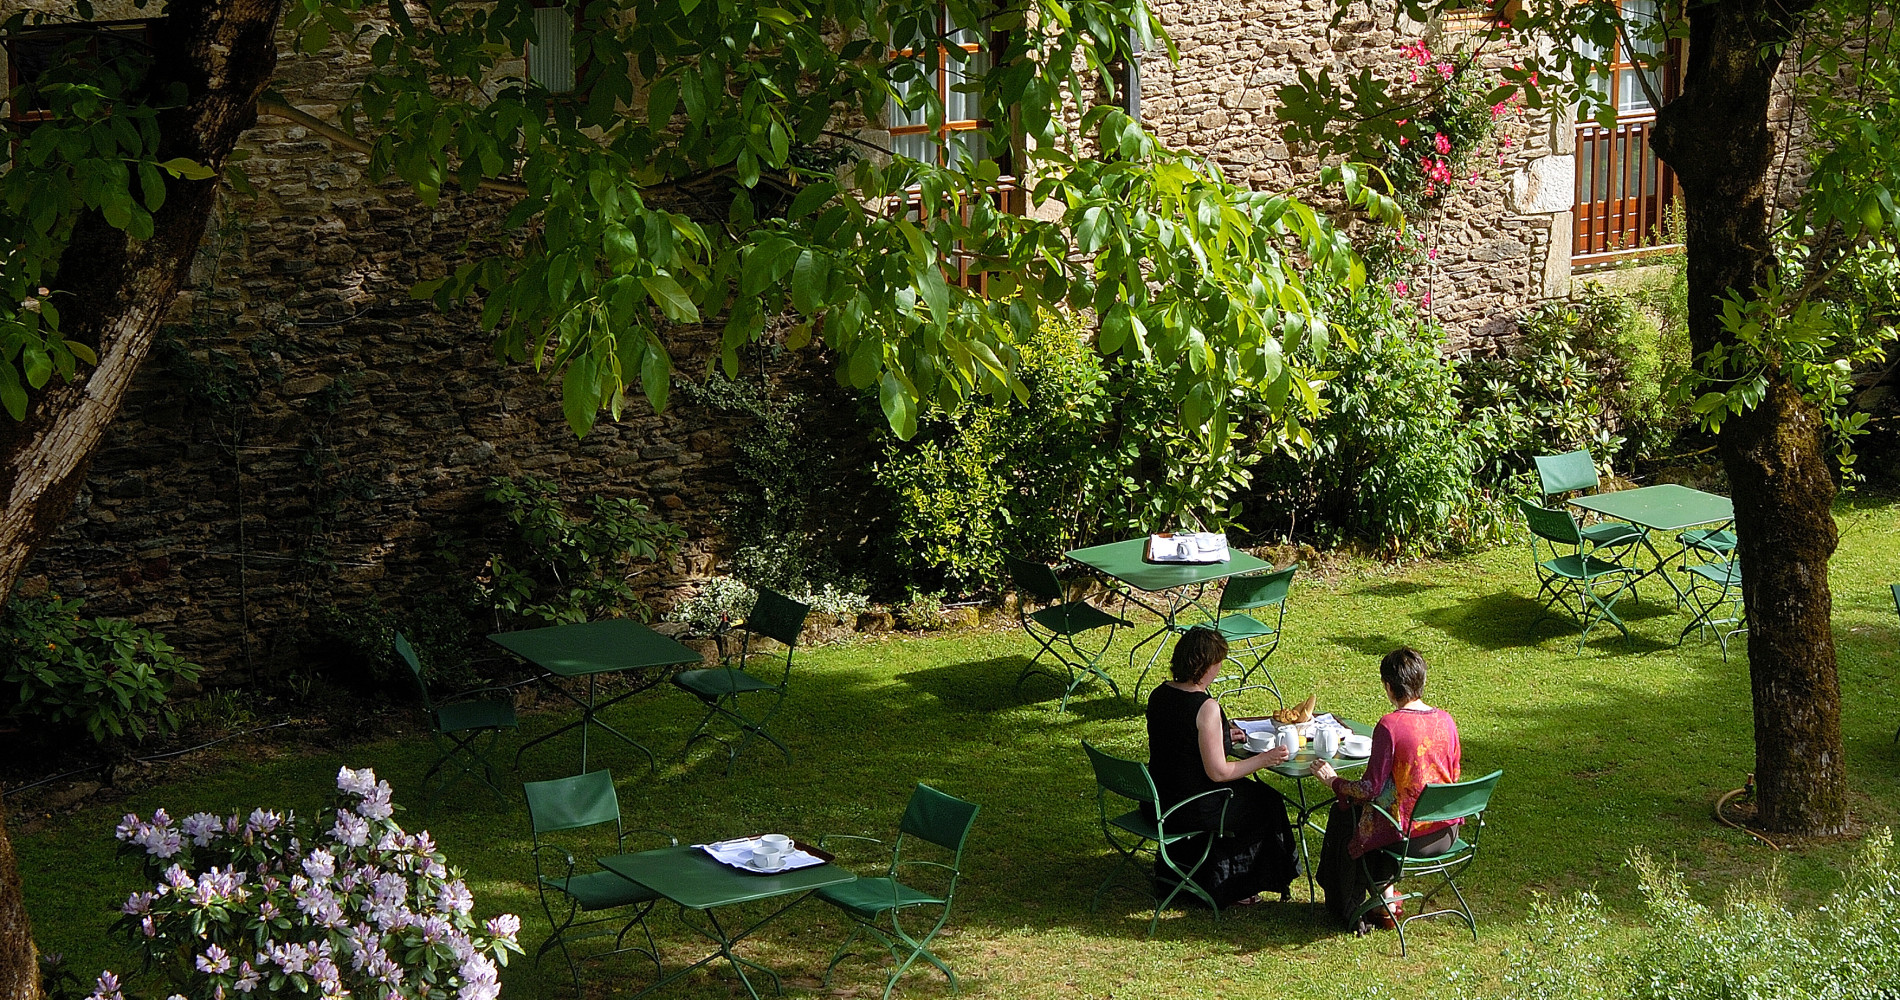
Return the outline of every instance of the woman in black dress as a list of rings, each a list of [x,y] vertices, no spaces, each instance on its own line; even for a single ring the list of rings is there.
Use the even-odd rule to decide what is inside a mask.
[[[1231,732],[1220,705],[1206,692],[1227,655],[1227,643],[1214,629],[1199,627],[1188,630],[1179,640],[1172,655],[1172,679],[1156,687],[1148,698],[1146,714],[1150,745],[1149,767],[1163,810],[1217,787],[1231,789],[1231,796],[1208,796],[1169,816],[1169,829],[1226,830],[1192,878],[1222,907],[1257,902],[1259,893],[1274,892],[1285,898],[1298,871],[1294,841],[1284,799],[1275,790],[1246,776],[1285,760],[1289,754],[1279,747],[1238,761],[1227,759]],[[1184,867],[1200,856],[1206,841],[1198,837],[1169,846],[1169,855]],[[1175,876],[1157,864],[1157,877],[1172,883]]]

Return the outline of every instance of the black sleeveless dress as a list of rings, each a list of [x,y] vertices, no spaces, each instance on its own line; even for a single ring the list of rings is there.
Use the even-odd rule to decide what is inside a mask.
[[[1215,838],[1210,854],[1192,878],[1222,907],[1257,893],[1285,893],[1298,873],[1295,844],[1285,801],[1278,792],[1252,777],[1222,783],[1208,778],[1202,761],[1196,719],[1202,704],[1212,698],[1204,692],[1187,692],[1164,683],[1151,692],[1146,710],[1151,755],[1149,767],[1163,810],[1204,792],[1224,788],[1232,790],[1225,811],[1225,835]],[[1211,831],[1221,826],[1222,796],[1207,796],[1168,816],[1168,828]],[[1205,834],[1169,846],[1169,855],[1184,868],[1193,864],[1206,845]],[[1177,878],[1157,861],[1156,878],[1171,885]],[[1224,732],[1227,723],[1223,712],[1220,723]]]

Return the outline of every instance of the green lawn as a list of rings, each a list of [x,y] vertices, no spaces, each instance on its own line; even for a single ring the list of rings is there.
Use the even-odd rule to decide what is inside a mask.
[[[792,698],[775,726],[798,754],[795,765],[757,749],[727,778],[722,757],[675,758],[696,709],[671,688],[625,702],[610,718],[660,751],[664,765],[654,777],[634,751],[609,744],[595,759],[615,770],[631,826],[666,825],[685,843],[754,832],[888,834],[916,780],[982,803],[955,918],[940,949],[976,997],[1184,997],[1412,993],[1439,988],[1447,974],[1495,976],[1503,949],[1519,942],[1533,895],[1596,888],[1626,923],[1638,915],[1627,853],[1638,844],[1676,862],[1711,899],[1735,879],[1777,861],[1790,890],[1812,900],[1832,889],[1853,842],[1819,843],[1778,855],[1710,819],[1711,802],[1753,766],[1745,652],[1724,662],[1713,641],[1672,645],[1684,618],[1651,587],[1628,644],[1611,633],[1574,656],[1574,631],[1558,620],[1535,625],[1526,552],[1517,545],[1465,560],[1356,568],[1327,581],[1307,574],[1295,582],[1286,637],[1271,666],[1290,701],[1317,691],[1322,709],[1370,722],[1382,711],[1376,659],[1398,643],[1420,648],[1433,665],[1427,698],[1459,717],[1468,774],[1505,769],[1481,859],[1466,883],[1483,932],[1476,947],[1455,921],[1418,925],[1410,960],[1400,963],[1390,934],[1357,939],[1339,933],[1303,902],[1240,910],[1216,923],[1202,910],[1168,915],[1151,942],[1141,902],[1126,892],[1092,915],[1088,898],[1111,863],[1096,826],[1093,787],[1080,740],[1145,757],[1143,724],[1137,704],[1088,689],[1058,718],[1055,686],[1032,681],[1023,703],[1009,692],[1027,645],[1013,628],[928,638],[877,637],[799,653]],[[374,766],[414,808],[427,745],[412,721],[405,736],[343,749],[225,750],[164,768],[121,803],[31,818],[14,832],[41,947],[67,953],[82,973],[131,963],[102,933],[136,881],[132,863],[113,860],[112,828],[119,813],[323,804],[338,765]],[[1853,770],[1855,831],[1900,821],[1900,752],[1889,742],[1900,715],[1893,678],[1900,631],[1886,584],[1900,579],[1900,503],[1865,500],[1839,509],[1843,540],[1833,576],[1846,749]],[[482,910],[519,912],[531,952],[546,930],[531,884],[525,809],[506,810],[468,783],[459,801],[401,816],[409,827],[426,826],[469,877]],[[812,988],[844,926],[827,908],[808,901],[745,946],[748,953],[788,973],[790,986]],[[578,748],[560,739],[529,753],[525,777],[556,777],[574,765]],[[596,968],[589,981],[599,995],[631,993],[648,971],[632,960]],[[720,967],[683,980],[667,996],[728,995],[737,982]],[[883,981],[873,966],[848,962],[833,990],[876,997]],[[655,923],[673,957],[698,956],[691,934],[669,913]],[[913,971],[902,992],[943,996],[942,980]],[[533,990],[535,975],[520,961],[504,977],[511,991]],[[559,715],[526,718],[523,739],[554,726]]]

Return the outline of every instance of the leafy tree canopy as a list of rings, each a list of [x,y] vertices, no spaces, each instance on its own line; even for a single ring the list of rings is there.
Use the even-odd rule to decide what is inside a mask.
[[[1122,111],[1094,102],[1132,45],[1174,54],[1147,7],[1113,0],[1037,0],[998,6],[983,0],[592,0],[579,12],[573,38],[580,78],[573,94],[556,94],[522,77],[522,51],[537,41],[531,2],[296,0],[285,19],[305,53],[339,42],[367,51],[374,69],[347,110],[345,127],[371,143],[373,171],[401,177],[430,203],[448,186],[505,190],[517,199],[505,222],[518,238],[507,252],[466,261],[415,290],[446,309],[473,300],[503,355],[558,375],[569,424],[584,434],[603,411],[617,417],[634,393],[663,408],[673,367],[663,333],[702,324],[716,329],[724,368],[735,371],[741,348],[781,329],[788,348],[821,341],[839,360],[840,379],[877,393],[894,430],[911,435],[921,406],[953,407],[975,393],[1021,393],[1016,350],[1034,332],[1037,305],[1063,303],[1093,314],[1098,347],[1172,365],[1182,419],[1219,443],[1231,392],[1258,391],[1285,417],[1282,433],[1295,442],[1320,404],[1317,382],[1292,359],[1322,352],[1337,335],[1306,276],[1354,286],[1364,275],[1344,236],[1297,192],[1261,193],[1235,185],[1207,160],[1165,147]],[[189,174],[191,162],[158,163],[151,108],[178,96],[140,92],[140,53],[84,62],[40,85],[55,114],[28,137],[20,164],[0,177],[0,236],[12,250],[0,305],[0,398],[18,418],[32,389],[88,360],[86,348],[58,335],[58,302],[36,292],[52,280],[72,218],[93,209],[137,240],[165,193],[160,173]],[[1016,178],[1036,212],[1013,216],[998,209],[999,164],[958,151],[941,164],[888,155],[860,129],[902,107],[941,127],[946,111],[933,80],[939,52],[968,77],[961,85],[988,123],[987,149],[1011,149]],[[1350,203],[1397,222],[1397,209],[1350,167],[1331,167],[1314,183],[1340,186]],[[962,259],[989,276],[987,295],[948,281]],[[946,24],[977,26],[978,54],[952,43]]]

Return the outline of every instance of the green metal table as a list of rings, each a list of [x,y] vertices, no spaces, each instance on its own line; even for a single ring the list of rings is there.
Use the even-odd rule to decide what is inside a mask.
[[[651,769],[658,765],[649,749],[598,718],[600,711],[660,683],[665,678],[659,668],[701,662],[701,654],[635,621],[621,618],[488,635],[489,639],[541,668],[546,686],[572,701],[583,710],[580,718],[523,744],[516,754],[517,769],[524,750],[578,727],[581,731],[581,763],[579,773],[586,773],[590,727],[600,727],[646,755]],[[596,701],[596,682],[600,675],[645,670],[653,674],[605,703]],[[584,677],[588,680],[586,699],[580,699],[552,679]]]
[[[1660,484],[1628,490],[1584,496],[1569,501],[1572,505],[1630,523],[1641,530],[1640,542],[1656,560],[1655,567],[1642,571],[1631,584],[1659,573],[1675,595],[1680,608],[1684,594],[1665,570],[1670,561],[1688,552],[1685,544],[1665,558],[1650,539],[1653,532],[1677,532],[1704,525],[1716,525],[1726,528],[1734,519],[1731,499],[1676,484]]]
[[[1256,773],[1256,777],[1267,772],[1292,780],[1295,789],[1297,802],[1293,827],[1299,838],[1302,864],[1309,880],[1309,901],[1317,903],[1316,875],[1307,843],[1308,829],[1324,834],[1324,825],[1314,822],[1313,817],[1329,806],[1334,799],[1326,795],[1309,804],[1306,794],[1307,779],[1312,778],[1312,765],[1319,759],[1310,740],[1294,758]],[[1365,767],[1370,758],[1336,757],[1327,760],[1337,772],[1353,771]],[[1354,734],[1371,737],[1374,728],[1356,721],[1335,717]],[[1240,759],[1256,753],[1237,743],[1230,745],[1230,755]]]
[[[679,906],[682,924],[717,944],[719,950],[664,977],[633,996],[648,994],[719,958],[725,957],[754,1000],[760,996],[746,973],[747,966],[771,978],[776,991],[782,992],[782,979],[769,968],[734,954],[733,946],[791,908],[818,888],[854,881],[857,875],[837,865],[828,863],[778,874],[756,874],[738,871],[715,860],[696,846],[681,846],[599,858],[599,865],[649,889]],[[719,908],[792,897],[765,916],[735,930],[728,930],[716,912]],[[697,912],[705,919],[704,927],[688,917],[689,912]]]
[[[1180,616],[1192,607],[1210,621],[1218,612],[1199,605],[1209,584],[1235,576],[1272,569],[1272,565],[1238,549],[1231,549],[1228,563],[1155,563],[1144,560],[1143,553],[1148,538],[1144,537],[1067,551],[1064,556],[1126,585],[1122,590],[1125,618],[1127,604],[1132,603],[1160,616],[1161,626],[1134,646],[1129,655],[1131,670],[1143,647],[1153,643],[1147,663],[1142,669],[1133,696],[1139,702],[1147,674],[1159,656],[1167,635],[1186,631]],[[1148,600],[1136,594],[1150,595]]]

